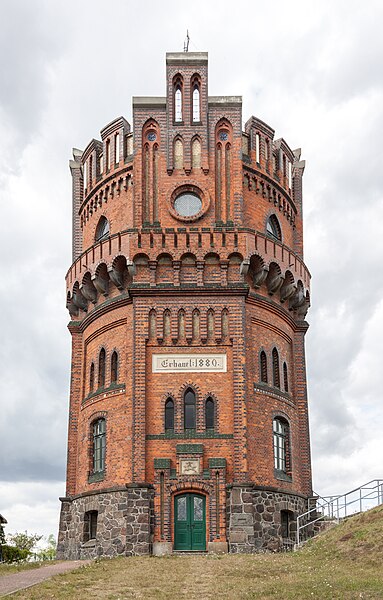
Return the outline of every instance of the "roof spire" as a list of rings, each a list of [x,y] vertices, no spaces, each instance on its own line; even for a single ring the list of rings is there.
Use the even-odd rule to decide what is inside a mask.
[[[187,29],[187,33],[186,38],[184,42],[184,52],[188,52],[189,50],[189,42],[190,40],[188,31]]]

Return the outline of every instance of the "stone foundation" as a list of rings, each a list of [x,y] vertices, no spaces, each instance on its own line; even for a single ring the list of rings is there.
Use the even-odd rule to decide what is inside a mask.
[[[151,486],[132,485],[123,488],[83,495],[72,498],[61,498],[62,505],[60,519],[57,553],[57,559],[68,559],[72,560],[94,558],[102,556],[135,555],[151,554],[151,539],[153,519],[153,491]],[[86,514],[90,511],[97,511],[97,533],[95,539],[87,539],[86,530]]]
[[[308,499],[300,496],[255,487],[251,485],[234,485],[229,487],[227,508],[229,551],[233,553],[250,553],[266,551],[278,551],[292,548],[295,542],[296,528],[296,518],[307,510]],[[288,537],[282,535],[281,511],[288,511],[289,516]]]
[[[125,487],[68,498],[62,498],[57,555],[57,559],[86,559],[104,556],[125,556],[154,554],[158,556],[172,554],[172,541],[152,543],[154,527],[154,490],[151,485],[141,484],[130,484]],[[276,491],[272,491],[249,484],[228,486],[226,510],[227,518],[227,543],[214,541],[208,542],[208,551],[218,553],[228,552],[235,553],[250,553],[266,551],[277,551],[292,548],[295,541],[297,516],[307,510],[308,500],[302,496]],[[97,531],[95,539],[88,539],[86,517],[90,511],[97,512]],[[281,511],[287,511],[289,520],[287,538],[281,520]]]

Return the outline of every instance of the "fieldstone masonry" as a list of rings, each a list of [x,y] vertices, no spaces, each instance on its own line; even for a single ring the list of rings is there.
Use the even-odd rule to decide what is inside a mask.
[[[294,544],[296,529],[296,517],[307,510],[307,499],[296,495],[272,491],[250,485],[246,486],[232,486],[228,488],[228,534],[230,553],[250,553],[262,551],[278,551]],[[291,518],[289,525],[289,538],[282,538],[281,519],[281,511],[289,511]]]
[[[153,521],[153,492],[150,486],[131,485],[126,489],[81,496],[77,498],[61,498],[62,505],[57,552],[58,559],[81,559],[96,558],[100,556],[135,555],[142,555],[149,554],[151,550],[151,528]],[[85,514],[89,511],[97,511],[97,543],[95,539],[84,541],[85,521]]]

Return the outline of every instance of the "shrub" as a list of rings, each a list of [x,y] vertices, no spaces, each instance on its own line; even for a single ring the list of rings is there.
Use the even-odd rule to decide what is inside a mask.
[[[26,549],[22,549],[14,546],[6,545],[6,544],[1,546],[2,552],[2,558],[4,562],[11,563],[24,561],[28,559],[31,553]]]

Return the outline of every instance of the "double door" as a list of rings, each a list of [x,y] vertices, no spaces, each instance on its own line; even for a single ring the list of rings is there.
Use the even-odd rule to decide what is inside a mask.
[[[174,512],[175,520],[175,541],[174,546],[175,550],[203,551],[206,550],[206,501],[205,496],[197,494],[190,493],[175,496],[175,508]]]

